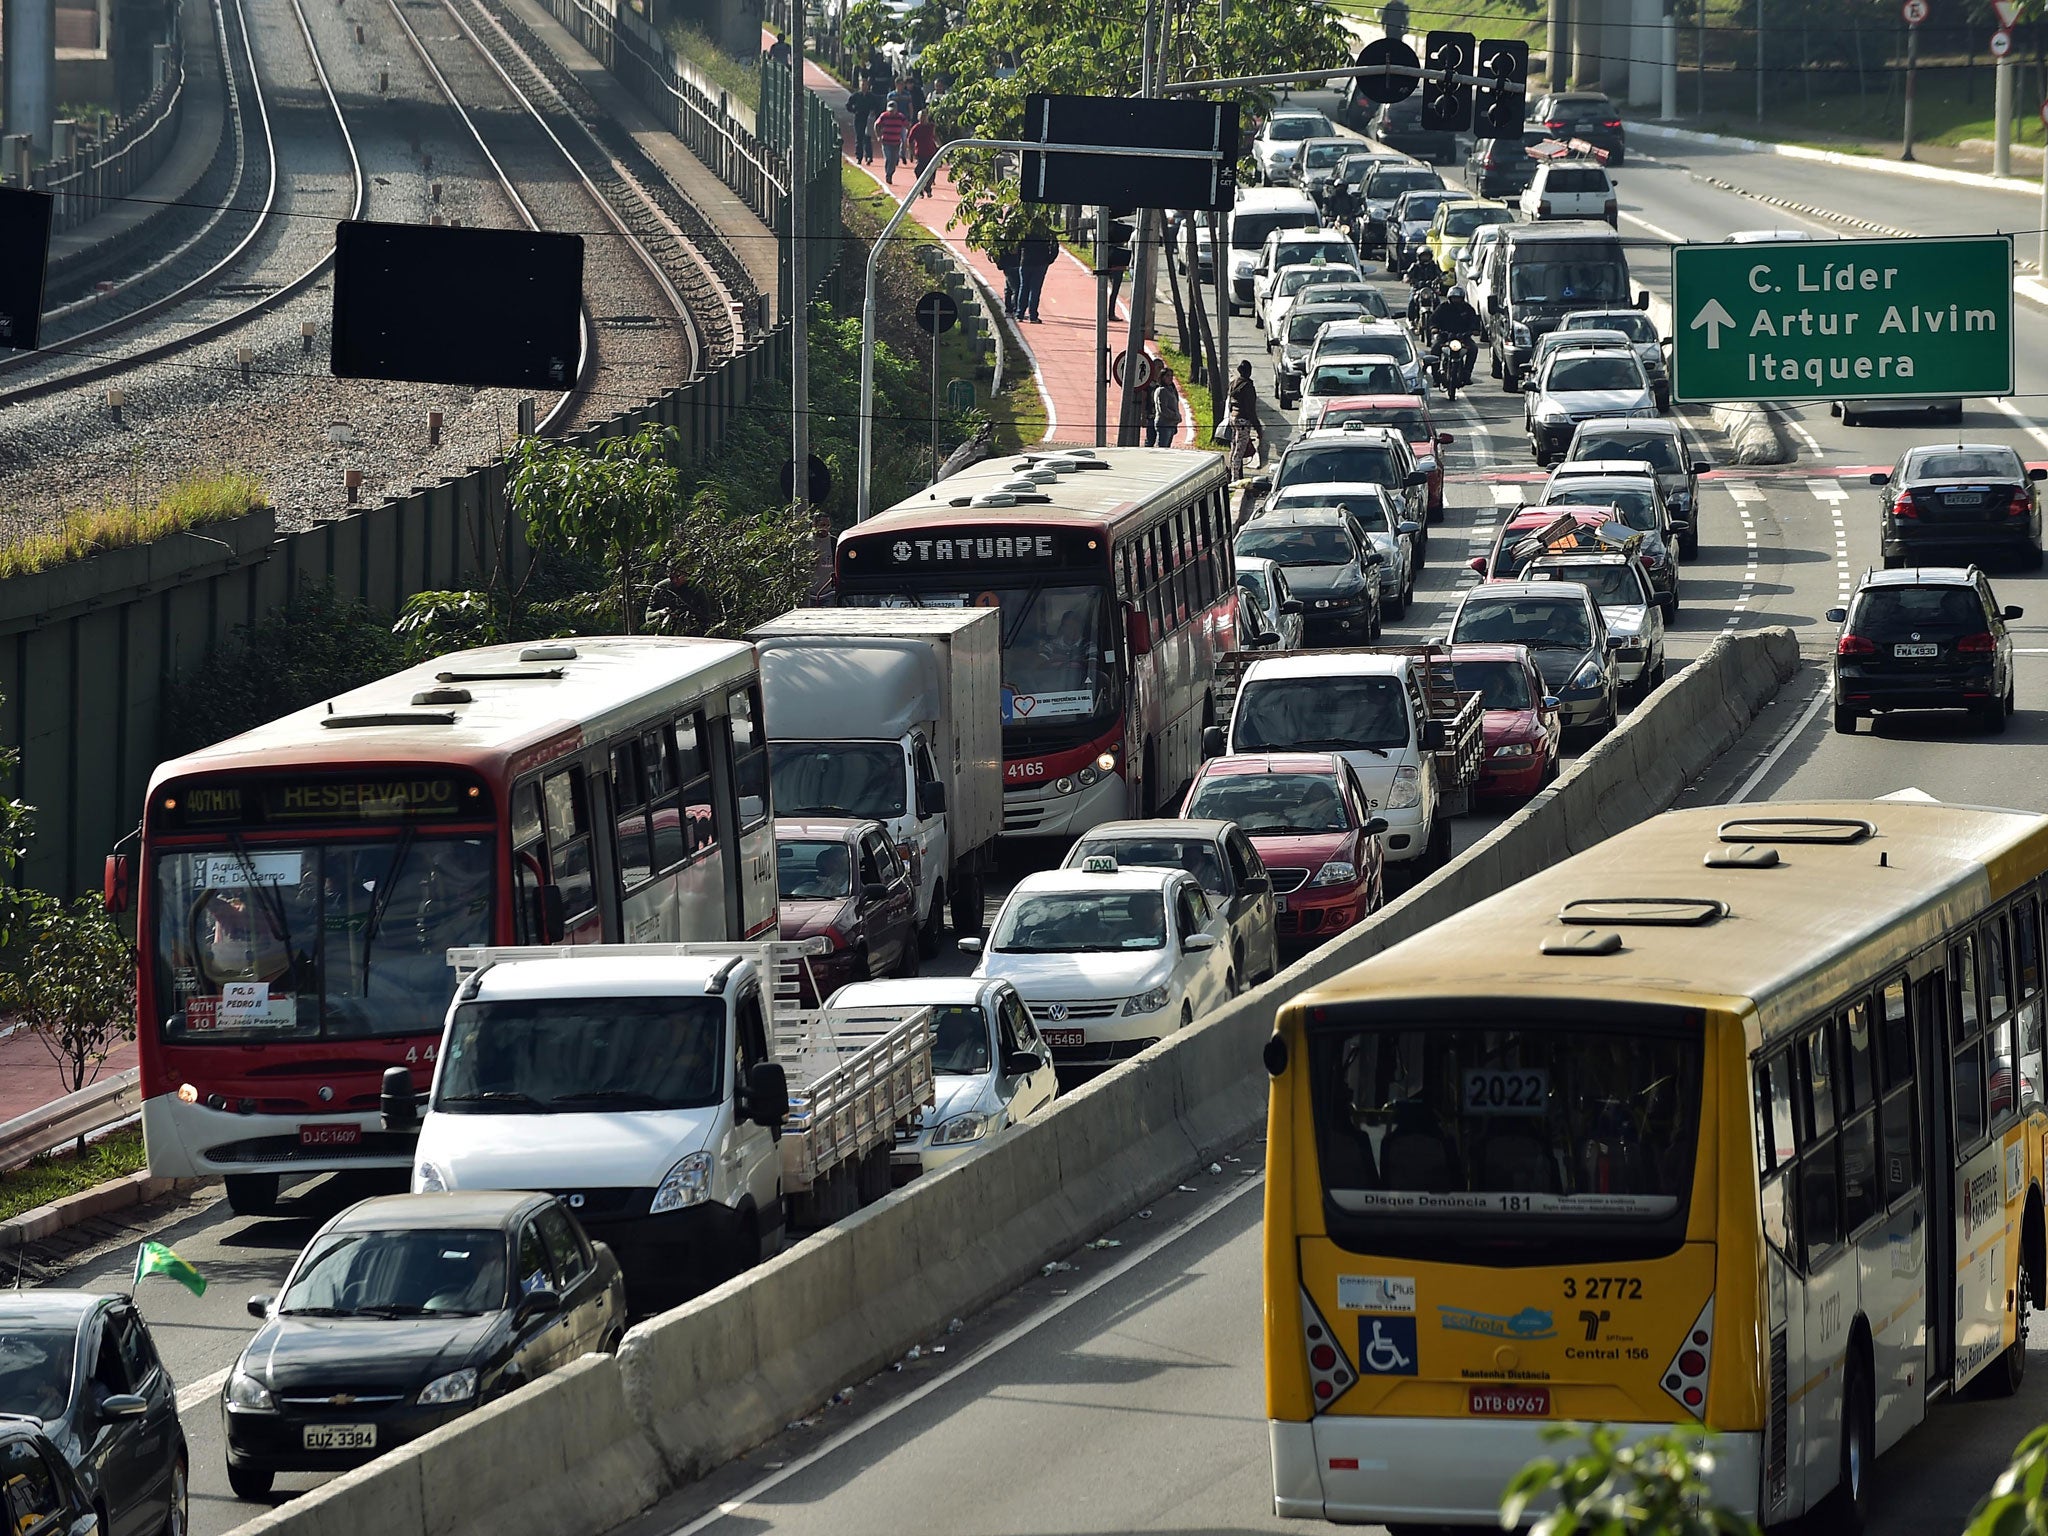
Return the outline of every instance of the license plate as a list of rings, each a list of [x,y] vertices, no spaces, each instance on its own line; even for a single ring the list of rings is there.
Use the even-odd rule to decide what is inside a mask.
[[[308,1451],[349,1451],[376,1448],[376,1426],[372,1424],[324,1424],[302,1426],[302,1448]]]
[[[1287,897],[1283,895],[1275,895],[1275,906],[1276,914],[1285,914],[1289,909],[1289,902]]]
[[[1898,658],[1907,659],[1921,659],[1932,658],[1938,655],[1939,647],[1932,643],[1898,643],[1893,646],[1893,655]]]
[[[1468,1412],[1476,1416],[1521,1417],[1548,1417],[1551,1412],[1550,1392],[1547,1387],[1489,1387],[1473,1386],[1468,1389]]]
[[[1951,507],[1974,507],[1983,504],[1985,498],[1982,494],[1968,493],[1950,493],[1945,498],[1946,504]]]
[[[1081,1029],[1048,1028],[1041,1031],[1048,1045],[1053,1048],[1080,1048],[1086,1044],[1086,1032]]]
[[[362,1138],[362,1126],[354,1123],[313,1123],[298,1126],[299,1145],[306,1148],[339,1147],[351,1147],[360,1145]]]

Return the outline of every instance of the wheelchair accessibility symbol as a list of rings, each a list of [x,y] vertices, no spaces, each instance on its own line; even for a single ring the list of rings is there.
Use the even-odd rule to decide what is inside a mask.
[[[1359,1365],[1361,1373],[1367,1375],[1413,1376],[1417,1374],[1417,1324],[1413,1317],[1366,1316],[1360,1319]]]

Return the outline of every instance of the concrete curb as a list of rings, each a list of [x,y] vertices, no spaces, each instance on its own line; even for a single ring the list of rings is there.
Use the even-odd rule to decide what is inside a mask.
[[[1551,786],[1457,860],[1359,928],[1203,1021],[1090,1084],[979,1154],[909,1186],[701,1298],[634,1328],[615,1358],[591,1357],[238,1529],[238,1536],[338,1536],[374,1530],[401,1536],[598,1536],[675,1486],[766,1440],[846,1384],[858,1381],[1145,1204],[1218,1149],[1257,1130],[1267,1114],[1268,1088],[1258,1055],[1279,1004],[1434,923],[1665,807],[1730,744],[1800,665],[1793,631],[1774,627],[1720,638]]]
[[[166,1194],[195,1188],[214,1180],[194,1178],[155,1178],[142,1171],[64,1198],[0,1222],[0,1252],[18,1249],[88,1220],[154,1200]]]
[[[1853,155],[1807,147],[1676,128],[1662,124],[1630,120],[1630,132],[1690,144],[1767,154],[1840,167],[1874,171],[1914,179],[2009,192],[2032,197],[2040,195],[2038,182],[1897,161],[1873,156]]]

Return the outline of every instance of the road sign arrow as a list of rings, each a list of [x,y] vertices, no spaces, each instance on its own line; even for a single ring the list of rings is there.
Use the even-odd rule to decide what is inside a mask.
[[[1691,330],[1707,329],[1707,346],[1709,350],[1718,350],[1721,342],[1721,328],[1736,325],[1735,317],[1716,299],[1710,299],[1690,323]]]

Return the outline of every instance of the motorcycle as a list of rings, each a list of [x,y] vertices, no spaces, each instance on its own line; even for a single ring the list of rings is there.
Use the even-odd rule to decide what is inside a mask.
[[[1458,389],[1470,384],[1474,365],[1474,349],[1469,339],[1461,336],[1440,337],[1436,348],[1427,355],[1431,364],[1432,375],[1448,401],[1454,400]]]
[[[1407,318],[1410,327],[1420,339],[1425,331],[1428,318],[1442,299],[1444,291],[1441,282],[1425,280],[1412,287],[1408,303]]]

